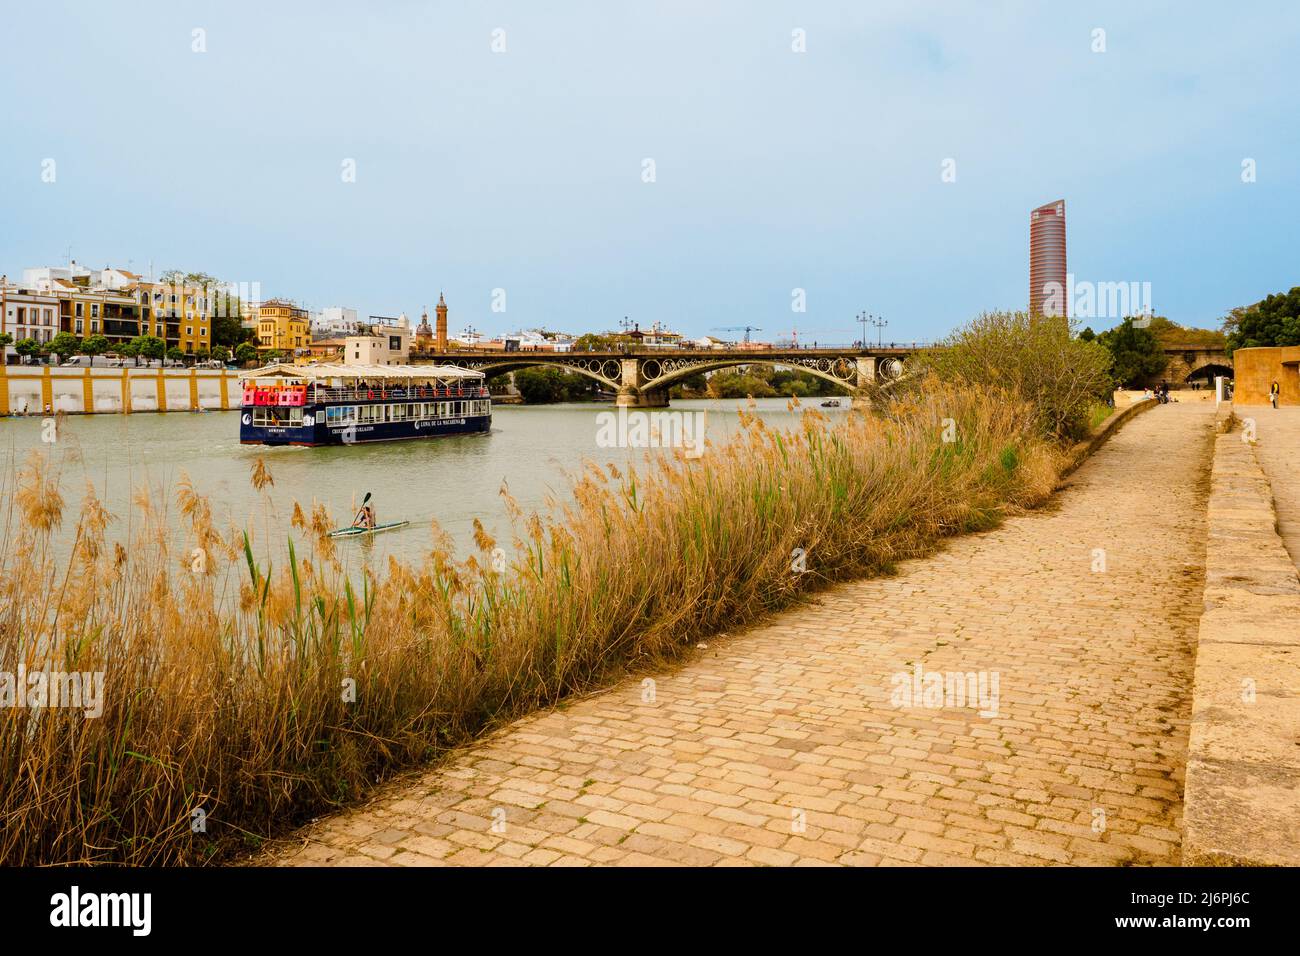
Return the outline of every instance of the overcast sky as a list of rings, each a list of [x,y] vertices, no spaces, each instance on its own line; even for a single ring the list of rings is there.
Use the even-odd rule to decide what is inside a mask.
[[[487,333],[540,325],[577,332],[610,328],[625,315],[699,334],[718,326],[758,325],[767,340],[799,328],[801,340],[851,341],[860,310],[886,316],[885,340],[934,338],[985,308],[1025,308],[1029,209],[1050,200],[1066,199],[1070,268],[1078,281],[1150,281],[1155,310],[1185,324],[1213,326],[1226,310],[1300,283],[1300,7],[1293,3],[1002,3],[722,2],[312,3],[7,3],[0,73],[1,272],[63,262],[68,250],[83,265],[204,271],[317,307],[345,304],[367,314],[417,314],[445,289],[455,332],[469,325]],[[792,312],[793,289],[806,289],[807,312]],[[505,312],[493,312],[493,290],[504,289]],[[1255,182],[1242,182],[1245,159],[1254,160]]]

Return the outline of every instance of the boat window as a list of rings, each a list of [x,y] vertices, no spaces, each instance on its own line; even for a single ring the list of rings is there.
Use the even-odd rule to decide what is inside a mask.
[[[303,408],[298,407],[254,406],[252,424],[259,427],[300,427],[303,420]]]

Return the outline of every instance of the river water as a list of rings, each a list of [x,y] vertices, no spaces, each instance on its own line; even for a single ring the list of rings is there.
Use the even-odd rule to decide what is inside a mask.
[[[176,483],[186,474],[199,492],[209,497],[218,526],[255,524],[260,531],[285,540],[295,499],[307,510],[314,501],[327,505],[338,527],[347,524],[365,492],[373,492],[379,522],[409,519],[409,528],[364,539],[340,541],[339,555],[349,567],[365,562],[381,569],[389,554],[414,559],[429,549],[431,518],[451,534],[462,558],[472,549],[472,522],[476,518],[509,549],[510,528],[499,492],[503,481],[525,512],[543,509],[548,494],[565,500],[569,485],[565,475],[579,470],[584,459],[621,466],[645,461],[646,449],[601,447],[601,413],[614,411],[610,405],[494,406],[492,431],[484,435],[322,448],[241,446],[238,412],[71,416],[65,418],[53,443],[43,442],[41,418],[0,419],[0,454],[6,473],[0,477],[5,495],[12,494],[15,470],[33,448],[48,456],[58,473],[66,504],[63,536],[69,540],[88,480],[117,519],[109,535],[123,541],[133,494],[143,485],[169,497],[174,511]],[[744,401],[677,400],[669,411],[701,414],[707,438],[716,443],[737,430]],[[822,399],[807,399],[801,409],[789,410],[786,399],[761,399],[754,410],[775,428],[794,428],[803,409],[818,407]],[[250,482],[251,466],[260,456],[274,478],[269,508]]]

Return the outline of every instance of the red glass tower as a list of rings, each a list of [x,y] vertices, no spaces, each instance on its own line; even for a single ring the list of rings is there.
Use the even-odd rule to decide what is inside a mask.
[[[1068,317],[1065,204],[1064,200],[1058,200],[1032,210],[1030,220],[1030,314],[1048,314]]]

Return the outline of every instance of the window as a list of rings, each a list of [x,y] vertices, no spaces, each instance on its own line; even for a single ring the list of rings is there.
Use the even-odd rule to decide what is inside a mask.
[[[18,307],[18,323],[25,323],[26,319],[26,307]]]
[[[92,333],[99,333],[99,324],[98,320],[92,320],[90,324],[90,328]]]
[[[186,328],[186,335],[188,336],[192,336],[192,327],[188,326]]]
[[[75,319],[75,334],[80,335],[83,333],[83,319]]]
[[[92,318],[99,317],[99,304],[91,304],[91,314]]]
[[[52,309],[44,309],[43,312],[45,323],[47,325],[52,323]]]
[[[206,337],[206,333],[207,329],[202,327],[201,326],[199,333],[200,337]]]
[[[357,418],[357,406],[332,406],[326,408],[326,417],[327,425],[334,426],[341,426],[356,422]]]
[[[303,408],[297,407],[254,406],[252,425],[262,427],[301,427],[303,418]]]

